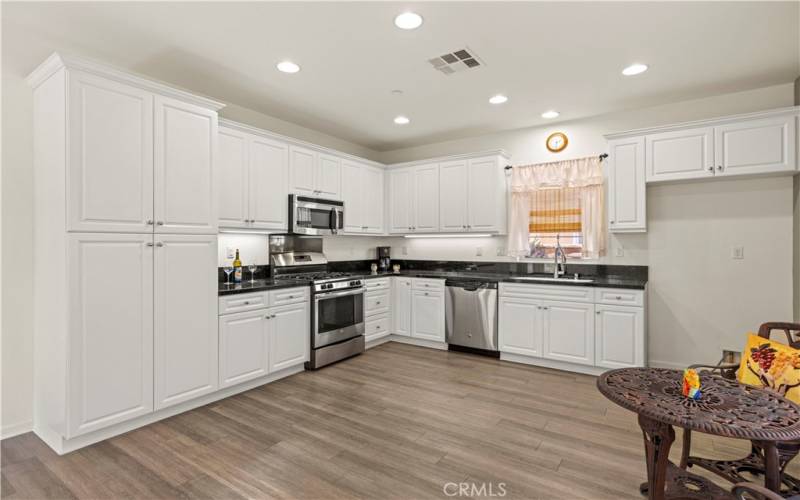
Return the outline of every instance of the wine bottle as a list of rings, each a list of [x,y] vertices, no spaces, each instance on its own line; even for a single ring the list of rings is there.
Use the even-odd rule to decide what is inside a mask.
[[[242,283],[242,265],[239,253],[239,249],[236,250],[235,258],[233,262],[234,272],[234,283]]]

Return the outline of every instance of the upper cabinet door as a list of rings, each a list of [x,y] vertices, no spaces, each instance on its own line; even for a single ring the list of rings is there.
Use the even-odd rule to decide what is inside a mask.
[[[361,173],[363,194],[361,211],[363,224],[367,233],[383,233],[384,223],[384,173],[382,169],[371,167],[363,167]],[[345,218],[348,210],[346,207]]]
[[[68,231],[153,232],[153,98],[150,93],[127,85],[70,70],[68,120],[67,215]]]
[[[412,210],[413,206],[412,189],[413,168],[389,169],[389,208],[390,212],[389,217],[389,233],[410,233],[412,229]]]
[[[218,145],[218,155],[219,187],[217,191],[219,196],[218,211],[219,227],[247,227],[249,219],[248,204],[248,138],[246,134],[219,126]]]
[[[322,198],[333,199],[339,199],[341,190],[340,184],[341,178],[341,159],[331,155],[320,153],[318,156],[317,171],[315,178],[315,195]]]
[[[155,96],[155,181],[154,185],[156,232],[165,233],[186,233],[217,234],[216,192],[218,179],[216,170],[217,128],[217,112],[165,97]]]
[[[467,218],[468,210],[469,179],[466,159],[441,163],[439,169],[440,181],[439,192],[440,230],[444,232],[463,232],[468,230],[468,222]]]
[[[646,182],[666,181],[709,177],[714,175],[714,168],[713,127],[682,130],[646,135]]]
[[[155,313],[154,346],[155,408],[161,409],[213,392],[218,386],[218,377],[217,258],[217,236],[195,235],[155,235]]]
[[[468,196],[469,201],[467,227],[468,231],[487,232],[500,232],[504,230],[504,220],[506,209],[505,201],[504,176],[502,168],[498,162],[497,157],[469,159],[468,168],[469,187]]]
[[[437,164],[425,165],[414,167],[414,179],[413,190],[414,202],[413,207],[412,232],[435,232],[439,231],[439,168]]]
[[[631,138],[609,141],[609,156],[607,163],[609,231],[614,232],[640,232],[646,230],[646,208],[645,161],[645,142],[644,137],[635,137]]]
[[[797,167],[795,161],[796,127],[794,114],[768,118],[747,120],[715,127],[715,147],[716,175],[735,175],[795,171]]]
[[[315,196],[315,175],[317,158],[317,154],[315,151],[297,146],[289,146],[289,153],[290,181],[290,189],[292,193],[311,197]]]
[[[249,170],[250,186],[249,194],[250,214],[250,227],[265,229],[287,230],[288,224],[289,162],[288,144],[255,136],[251,136],[249,143],[249,150],[250,166]]]
[[[68,246],[69,298],[69,379],[67,438],[94,431],[153,411],[153,234],[122,234],[76,233],[69,236]]]
[[[364,232],[366,225],[362,208],[362,166],[348,161],[343,161],[341,167],[341,198],[344,203],[344,228],[345,232],[356,233]]]

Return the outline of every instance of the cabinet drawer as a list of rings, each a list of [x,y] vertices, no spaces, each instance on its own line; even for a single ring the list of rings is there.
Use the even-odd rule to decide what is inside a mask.
[[[419,278],[414,278],[412,281],[412,290],[439,291],[443,291],[445,286],[444,285],[444,280],[437,279]]]
[[[365,315],[370,316],[382,313],[388,313],[390,303],[390,299],[388,291],[380,290],[376,292],[367,292],[365,295]]]
[[[610,288],[599,288],[595,290],[596,296],[596,302],[601,304],[618,305],[626,305],[643,307],[644,301],[644,292],[640,290],[618,289]]]
[[[384,337],[385,336],[390,334],[390,323],[388,315],[382,315],[368,318],[365,324],[365,341],[369,341]]]
[[[275,306],[303,302],[308,300],[309,294],[309,288],[305,287],[297,287],[299,288],[280,289],[269,292],[269,306]]]
[[[258,292],[256,293],[238,294],[219,297],[219,314],[225,314],[246,311],[268,307],[268,296],[267,292]]]
[[[523,297],[550,300],[558,300],[590,303],[594,302],[594,289],[589,287],[554,285],[534,285],[511,283],[500,283],[500,295],[504,296]]]
[[[375,279],[368,279],[364,280],[366,289],[368,292],[370,291],[388,289],[390,286],[390,278],[377,278]]]

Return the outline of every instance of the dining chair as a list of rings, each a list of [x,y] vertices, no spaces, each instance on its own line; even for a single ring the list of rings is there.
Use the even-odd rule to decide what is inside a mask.
[[[763,476],[765,469],[764,454],[760,447],[753,443],[749,456],[737,460],[715,461],[709,470],[739,486],[746,483],[747,478],[741,475],[742,472]],[[776,443],[778,453],[782,484],[789,499],[796,495],[800,499],[800,479],[794,477],[784,473],[785,467],[800,451],[800,441],[786,441]],[[783,331],[786,338],[786,344],[796,349],[800,349],[800,323],[774,322],[766,322],[759,327],[758,336],[770,340],[773,331]],[[725,363],[721,362],[715,365],[693,365],[689,367],[708,373],[715,373],[727,379],[736,380],[739,367],[739,363]],[[693,465],[690,461],[691,432],[684,432],[683,439],[680,467],[684,469]],[[751,496],[741,498],[769,498],[765,497]],[[775,498],[785,498],[779,496]]]

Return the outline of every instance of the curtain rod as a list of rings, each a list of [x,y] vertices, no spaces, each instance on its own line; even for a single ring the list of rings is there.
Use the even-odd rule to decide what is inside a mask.
[[[608,153],[604,153],[599,155],[599,161],[601,162],[608,157]],[[513,168],[513,166],[511,165],[506,165],[504,170],[508,170]]]

